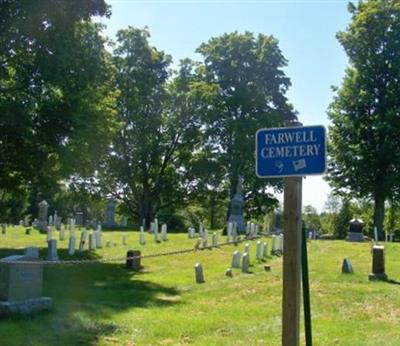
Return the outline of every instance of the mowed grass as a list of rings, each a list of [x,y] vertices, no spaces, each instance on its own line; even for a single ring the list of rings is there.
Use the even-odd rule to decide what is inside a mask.
[[[225,345],[280,345],[281,322],[282,258],[271,257],[265,262],[273,267],[270,273],[264,270],[265,263],[256,263],[255,258],[255,241],[251,241],[251,274],[243,274],[236,268],[232,279],[224,276],[225,270],[230,266],[232,253],[236,248],[243,253],[245,243],[192,253],[142,259],[143,271],[138,273],[127,270],[122,262],[46,266],[44,273],[44,295],[54,298],[54,307],[52,311],[29,317],[4,318],[0,320],[0,345]],[[371,243],[349,243],[342,241],[313,241],[308,243],[309,251],[312,317],[314,345],[400,345],[400,284],[367,281],[371,266]],[[150,234],[146,236],[147,244],[140,247],[138,231],[124,232],[103,232],[103,246],[108,241],[116,242],[117,246],[97,250],[93,253],[84,253],[73,258],[101,258],[124,257],[128,249],[140,249],[144,255],[193,247],[195,240],[187,238],[187,234],[169,234],[167,242],[155,244]],[[0,235],[0,257],[16,253],[22,253],[25,246],[33,245],[42,247],[41,256],[46,256],[46,237],[33,230],[31,235],[25,235],[23,227],[8,228],[7,235]],[[400,279],[400,244],[386,244],[386,272],[392,280]],[[198,262],[203,264],[206,283],[195,285],[193,265]],[[350,258],[355,270],[355,275],[341,275],[341,263],[344,257]],[[59,242],[61,259],[68,259],[67,251],[68,241]],[[128,234],[128,246],[122,246],[122,234]],[[300,343],[304,344],[303,326]],[[270,238],[261,238],[270,244]]]

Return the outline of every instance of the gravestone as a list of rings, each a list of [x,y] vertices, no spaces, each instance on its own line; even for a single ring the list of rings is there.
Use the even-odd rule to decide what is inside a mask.
[[[84,230],[81,234],[79,248],[79,252],[83,252],[84,251],[87,238],[87,234],[89,234],[85,231]]]
[[[244,198],[242,193],[242,189],[243,177],[239,176],[235,194],[230,203],[230,213],[229,217],[228,222],[232,223],[236,223],[237,227],[238,234],[246,234],[246,226],[243,215],[244,202]]]
[[[165,224],[163,224],[161,228],[161,237],[162,241],[167,241],[167,225]]]
[[[363,232],[364,222],[360,219],[355,218],[355,219],[350,220],[349,225],[349,230],[348,234],[347,241],[354,242],[363,242],[364,240]]]
[[[65,239],[65,227],[63,226],[62,225],[59,231],[59,240],[62,241]]]
[[[263,244],[262,256],[263,258],[267,258],[268,256],[268,245],[265,241]]]
[[[24,218],[24,227],[29,227],[30,225],[30,215],[26,215]]]
[[[80,212],[76,212],[75,219],[75,224],[79,227],[77,228],[81,228],[84,224],[83,216],[83,212],[79,211]]]
[[[139,241],[140,245],[145,245],[146,241],[145,243],[145,236],[144,227],[142,226],[140,226],[140,237]]]
[[[228,268],[225,273],[226,276],[229,277],[233,277],[233,272],[231,268]]]
[[[35,258],[28,256],[13,255],[0,260],[0,316],[18,313],[23,314],[28,314],[37,311],[51,308],[52,304],[52,299],[47,297],[42,297],[43,277],[43,264]],[[35,262],[33,263],[25,263],[27,262]]]
[[[284,237],[283,233],[279,235],[279,251],[282,255],[284,252]]]
[[[47,231],[47,241],[51,240],[52,238],[52,227],[50,226],[48,226]]]
[[[154,235],[154,240],[156,243],[159,242],[158,235],[158,220],[156,223],[156,221],[152,224],[153,226],[152,230]]]
[[[108,201],[106,210],[105,215],[105,226],[110,227],[115,227],[116,225],[115,219],[116,205],[115,201],[111,199],[111,200]]]
[[[136,271],[139,271],[141,268],[141,251],[135,250],[129,250],[127,253],[126,266],[127,268],[132,269]]]
[[[98,229],[98,230],[94,232],[95,236],[95,244],[96,248],[102,248],[102,234],[101,230]]]
[[[233,224],[230,222],[228,222],[227,229],[227,242],[232,242],[233,240]]]
[[[218,236],[216,232],[213,232],[212,239],[212,245],[213,247],[217,247],[218,245]]]
[[[196,283],[203,283],[205,282],[204,277],[203,269],[201,264],[199,263],[198,263],[194,266],[195,272],[195,277]]]
[[[195,229],[193,227],[189,227],[188,232],[188,238],[194,238],[195,234]]]
[[[59,260],[57,252],[57,240],[53,239],[52,239],[48,241],[48,247],[47,260],[50,261],[57,261]]]
[[[59,231],[61,230],[61,224],[62,218],[58,216],[57,211],[55,211],[54,218],[54,224],[55,228]]]
[[[244,253],[247,253],[249,257],[250,253],[250,245],[251,244],[247,243],[246,242],[245,247]]]
[[[68,251],[69,255],[74,255],[75,251],[75,238],[74,236],[70,236],[69,239],[69,244]]]
[[[262,246],[261,241],[257,241],[256,248],[256,258],[259,262],[261,260],[263,256],[262,253]]]
[[[245,252],[242,257],[242,272],[245,273],[249,273],[249,268],[250,264],[249,255],[247,252]]]
[[[369,276],[369,280],[381,280],[385,281],[387,280],[387,276],[385,272],[385,265],[384,250],[384,246],[380,245],[373,245],[373,249],[372,254],[373,255],[372,262],[372,272]]]
[[[236,268],[240,268],[240,263],[241,255],[239,251],[236,250],[233,252],[232,261],[231,267]]]
[[[48,222],[47,224],[48,218],[48,212],[49,204],[44,200],[38,204],[38,217],[37,226],[38,230],[42,233],[46,233],[48,228]]]
[[[271,254],[274,255],[277,253],[277,249],[276,240],[277,240],[276,235],[272,235],[271,240]]]
[[[96,249],[96,240],[94,232],[90,232],[92,233],[89,233],[89,250],[92,251]]]
[[[48,224],[49,226],[53,226],[53,216],[51,215],[50,214]]]
[[[34,259],[39,259],[39,248],[37,247],[29,247],[25,248],[25,254],[24,256]]]
[[[343,260],[342,267],[342,273],[345,274],[352,274],[354,273],[352,265],[350,260],[346,258]]]

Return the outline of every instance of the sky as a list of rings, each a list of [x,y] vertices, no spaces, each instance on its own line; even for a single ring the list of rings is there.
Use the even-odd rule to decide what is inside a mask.
[[[305,125],[329,125],[326,111],[333,98],[332,86],[340,86],[347,63],[346,55],[335,36],[337,32],[345,29],[351,19],[347,9],[347,0],[198,0],[107,0],[113,9],[110,19],[100,19],[107,27],[104,34],[113,39],[118,30],[131,26],[140,28],[149,27],[151,44],[171,55],[176,65],[180,59],[188,57],[198,61],[202,58],[194,52],[198,46],[212,37],[235,31],[242,32],[247,31],[272,35],[279,40],[279,46],[288,62],[285,73],[291,79],[292,85],[287,94],[289,100],[297,111],[299,120]],[[303,181],[303,205],[311,204],[321,213],[330,190],[329,185],[324,181],[322,176],[308,176]]]

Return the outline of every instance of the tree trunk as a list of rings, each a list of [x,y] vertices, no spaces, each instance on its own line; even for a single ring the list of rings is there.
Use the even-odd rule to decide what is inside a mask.
[[[139,210],[139,223],[142,227],[143,224],[145,229],[149,229],[150,228],[150,224],[153,220],[153,216],[154,216],[150,199],[148,195],[143,194],[143,195],[140,201]]]
[[[374,197],[374,225],[377,229],[378,235],[378,239],[380,240],[384,240],[383,233],[384,214],[385,210],[385,196],[381,193],[376,193]]]
[[[214,196],[214,192],[211,192],[210,201],[210,227],[211,229],[215,229],[215,223],[216,205]]]

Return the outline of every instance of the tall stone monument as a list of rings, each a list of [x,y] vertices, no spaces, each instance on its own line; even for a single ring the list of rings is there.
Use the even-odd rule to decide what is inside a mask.
[[[38,219],[37,227],[38,229],[41,233],[47,233],[48,225],[47,221],[48,219],[48,212],[49,204],[46,202],[48,201],[42,200],[38,205],[39,208]]]
[[[239,234],[246,234],[246,226],[243,215],[244,200],[242,190],[243,177],[239,176],[235,194],[230,203],[230,214],[228,222],[237,225],[237,230]]]
[[[109,200],[107,205],[105,219],[105,226],[108,227],[114,227],[117,225],[115,221],[115,213],[116,205],[115,201],[111,199],[112,200]]]

